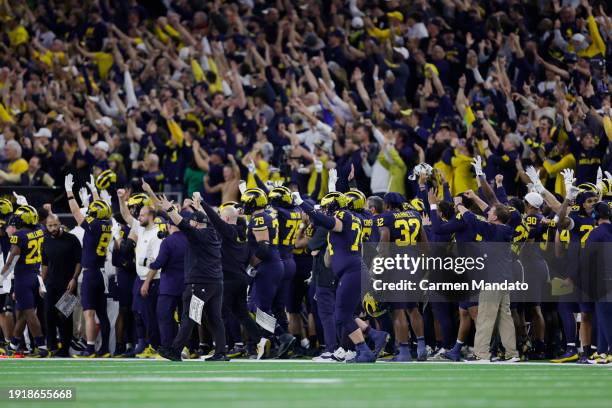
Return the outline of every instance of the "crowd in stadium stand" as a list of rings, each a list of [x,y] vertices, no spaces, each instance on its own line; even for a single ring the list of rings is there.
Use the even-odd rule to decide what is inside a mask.
[[[448,196],[470,198],[489,181],[520,202],[534,188],[549,203],[544,188],[562,203],[569,189],[567,168],[574,171],[576,185],[595,184],[600,195],[612,194],[601,174],[612,169],[608,146],[612,136],[611,73],[612,23],[610,4],[599,0],[482,1],[474,0],[214,0],[138,1],[132,0],[0,1],[0,110],[1,186],[62,186],[74,176],[74,192],[110,169],[113,175],[112,186],[113,212],[119,212],[119,201],[150,186],[154,192],[190,197],[198,191],[206,204],[214,207],[242,200],[241,179],[248,189],[284,184],[315,203],[327,195],[330,176],[341,193],[356,188],[367,197],[399,193],[409,202],[417,197],[424,222],[429,222],[431,205]]]
[[[577,167],[578,182],[595,181],[596,163],[579,163],[580,140],[591,136],[597,141],[592,155],[607,169],[606,144],[610,133],[609,58],[612,21],[603,2],[555,1],[530,2],[394,1],[291,1],[172,2],[167,13],[161,4],[131,1],[1,2],[2,36],[0,59],[0,127],[4,164],[0,180],[7,185],[61,185],[64,176],[74,171],[78,188],[94,173],[110,168],[117,173],[120,185],[139,188],[131,182],[143,177],[158,191],[202,192],[211,205],[238,198],[238,178],[248,179],[249,187],[256,185],[246,168],[252,159],[262,180],[286,178],[299,182],[305,193],[314,190],[314,161],[323,161],[321,197],[326,194],[327,169],[337,167],[340,181],[355,177],[359,189],[367,195],[395,191],[414,197],[415,188],[408,178],[414,165],[425,161],[441,171],[455,195],[477,185],[468,160],[478,153],[486,157],[488,179],[501,172],[508,194],[525,193],[517,176],[527,161],[546,170],[546,185],[563,195],[558,173],[564,167]]]

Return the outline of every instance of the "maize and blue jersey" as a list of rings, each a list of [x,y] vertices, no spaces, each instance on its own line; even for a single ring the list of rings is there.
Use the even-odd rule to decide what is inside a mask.
[[[111,233],[112,225],[110,220],[101,220],[91,217],[87,217],[80,226],[84,229],[83,242],[82,244],[83,248],[81,262],[83,269],[102,269],[105,263],[108,247],[112,237]]]

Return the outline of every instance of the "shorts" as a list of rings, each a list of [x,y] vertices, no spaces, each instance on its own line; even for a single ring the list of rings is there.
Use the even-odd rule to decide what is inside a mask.
[[[476,307],[478,306],[478,302],[470,301],[466,301],[462,302],[459,302],[459,308],[463,310],[468,310],[472,307]]]
[[[106,307],[106,300],[104,278],[101,269],[85,269],[83,272],[83,277],[81,285],[81,303],[83,310],[95,310],[101,307]]]
[[[38,275],[33,273],[27,273],[14,280],[14,284],[13,288],[15,296],[15,310],[19,311],[31,309],[36,309],[36,297],[39,296],[39,286]]]
[[[578,307],[580,312],[583,313],[594,313],[595,311],[595,303],[593,302],[578,302]]]

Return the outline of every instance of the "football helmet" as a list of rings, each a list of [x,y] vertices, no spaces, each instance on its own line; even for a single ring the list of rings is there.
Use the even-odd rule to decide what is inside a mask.
[[[366,203],[366,198],[364,194],[359,190],[355,189],[349,191],[344,194],[347,200],[347,207],[351,210],[359,212],[364,210]]]
[[[258,188],[252,188],[244,191],[244,193],[242,194],[240,202],[245,214],[251,214],[257,210],[264,209],[268,204],[268,199],[264,191]]]

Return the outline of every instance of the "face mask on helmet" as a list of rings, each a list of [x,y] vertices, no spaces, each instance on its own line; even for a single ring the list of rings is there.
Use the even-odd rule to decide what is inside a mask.
[[[366,202],[366,197],[361,191],[357,190],[352,190],[345,193],[347,200],[347,207],[351,210],[359,212],[364,210]]]
[[[29,227],[30,228],[34,227],[38,222],[38,214],[35,208],[31,206],[27,205],[28,206],[21,206],[16,209],[13,215],[9,221],[9,225],[19,228]]]
[[[321,207],[322,211],[329,215],[333,215],[338,211],[342,209],[347,207],[347,200],[344,194],[337,192],[329,193],[321,199]]]
[[[270,191],[268,197],[271,204],[275,206],[286,207],[290,207],[293,202],[291,195],[291,193],[289,189],[285,187],[276,187]]]
[[[107,203],[101,200],[94,200],[88,207],[87,216],[102,220],[109,219],[111,215],[111,210]]]
[[[261,189],[256,188],[252,189],[249,189],[244,192],[241,197],[241,205],[243,209],[245,214],[251,214],[255,211],[265,208],[268,204],[268,200],[266,195]]]

